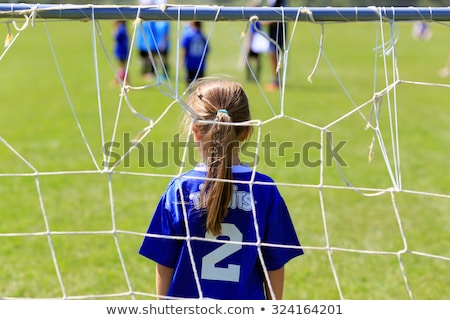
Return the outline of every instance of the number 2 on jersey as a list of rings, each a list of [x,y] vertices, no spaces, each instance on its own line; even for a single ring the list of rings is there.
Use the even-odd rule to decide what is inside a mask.
[[[241,244],[226,243],[204,256],[202,259],[201,279],[225,281],[238,282],[240,275],[240,265],[229,264],[225,267],[218,267],[215,265],[242,248]],[[243,238],[243,235],[235,225],[227,223],[222,223],[222,232],[221,236],[225,236],[229,238],[230,241],[242,242]],[[205,238],[210,239],[217,239],[210,232],[206,232]]]

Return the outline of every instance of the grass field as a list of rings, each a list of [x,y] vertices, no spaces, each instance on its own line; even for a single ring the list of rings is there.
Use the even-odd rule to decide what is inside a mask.
[[[320,166],[314,165],[319,155],[318,149],[301,149],[306,145],[320,142],[320,127],[327,126],[372,98],[373,93],[386,87],[382,56],[374,54],[378,23],[352,23],[325,25],[325,54],[311,84],[306,80],[314,66],[318,51],[319,26],[307,23],[297,24],[289,53],[285,94],[264,92],[255,82],[245,82],[245,71],[239,68],[242,22],[221,22],[205,26],[212,31],[207,75],[225,74],[243,82],[251,103],[253,118],[268,122],[261,127],[261,136],[269,135],[275,144],[289,143],[284,153],[278,148],[261,151],[257,169],[272,176],[280,185],[306,253],[287,264],[286,299],[340,299],[391,299],[409,299],[408,286],[414,299],[450,299],[450,234],[448,158],[450,141],[449,78],[440,78],[437,71],[447,63],[449,26],[432,23],[433,37],[430,41],[416,41],[411,36],[411,23],[398,23],[399,37],[396,49],[400,79],[447,85],[431,86],[401,83],[389,101],[384,97],[379,119],[390,167],[394,168],[389,112],[396,102],[400,157],[401,190],[367,197],[346,187],[346,180],[356,187],[378,190],[393,187],[380,147],[375,144],[373,161],[369,163],[368,156],[373,130],[364,130],[371,110],[371,104],[330,126],[334,143],[344,142],[339,154],[343,161],[342,176],[334,162],[324,166],[322,182]],[[144,140],[145,152],[135,152],[111,175],[95,171],[103,166],[102,144],[114,138],[122,146],[148,125],[124,104],[118,113],[120,90],[113,85],[113,73],[106,54],[112,57],[112,21],[100,21],[101,37],[107,52],[102,51],[100,39],[96,38],[98,66],[94,65],[92,24],[88,22],[37,23],[22,32],[0,62],[0,261],[0,297],[52,298],[69,297],[98,298],[118,294],[120,298],[148,298],[144,293],[154,293],[154,264],[136,253],[157,202],[170,178],[179,172],[174,153],[163,149],[179,131],[183,113],[177,104],[173,105]],[[127,97],[137,112],[155,121],[173,100],[170,96],[181,96],[185,89],[183,69],[176,69],[176,26],[174,22],[170,63],[170,81],[167,87],[131,90]],[[133,51],[130,67],[131,86],[145,85],[139,74],[138,53]],[[264,56],[262,85],[270,80],[269,58]],[[299,153],[302,160],[294,167],[287,165]],[[31,168],[6,146],[10,146],[34,168]],[[387,63],[388,80],[392,80],[392,63]],[[0,35],[6,37],[6,25],[0,23]],[[288,117],[274,118],[283,108]],[[116,243],[124,259],[122,266]],[[50,250],[49,239],[55,251]]]

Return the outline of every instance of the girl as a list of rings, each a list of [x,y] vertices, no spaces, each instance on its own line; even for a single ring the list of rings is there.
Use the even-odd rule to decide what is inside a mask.
[[[285,203],[272,179],[241,164],[238,153],[238,144],[246,140],[251,133],[249,104],[243,88],[236,82],[218,79],[208,80],[203,79],[195,81],[187,102],[195,114],[191,120],[193,134],[204,163],[170,182],[157,207],[139,253],[157,263],[156,278],[156,289],[159,297],[205,298],[237,300],[235,299],[282,299],[284,276],[284,265],[293,258],[303,253]]]

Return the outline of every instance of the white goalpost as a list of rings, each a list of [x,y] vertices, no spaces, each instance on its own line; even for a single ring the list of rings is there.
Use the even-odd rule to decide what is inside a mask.
[[[428,300],[450,299],[449,203],[450,195],[447,167],[450,78],[443,71],[448,60],[450,7],[237,7],[198,5],[142,5],[130,6],[2,3],[0,7],[0,34],[5,40],[0,55],[0,189],[0,299],[156,299],[154,263],[137,255],[144,236],[158,236],[144,233],[167,183],[196,165],[199,159],[190,135],[179,133],[183,116],[192,112],[185,100],[191,86],[186,81],[182,41],[187,21],[200,21],[210,50],[204,53],[206,76],[226,76],[241,82],[249,97],[253,131],[251,139],[241,148],[243,161],[253,169],[271,175],[288,205],[304,254],[286,264],[285,299]],[[257,22],[262,26],[255,32],[270,41],[265,30],[270,21],[286,24],[284,47],[277,47],[278,90],[268,91],[265,85],[273,76],[269,52],[259,53],[263,69],[256,69],[247,53],[252,23]],[[145,39],[148,58],[155,72],[151,78],[143,78],[142,54],[136,45],[145,21],[170,21],[169,57],[159,50],[151,52],[149,39]],[[117,19],[125,21],[130,51],[121,66],[114,53],[114,23]],[[434,31],[425,38],[411,37],[411,26],[421,21]],[[262,247],[265,243],[237,243]],[[205,298],[199,285],[199,298]],[[183,240],[192,241],[188,234]]]

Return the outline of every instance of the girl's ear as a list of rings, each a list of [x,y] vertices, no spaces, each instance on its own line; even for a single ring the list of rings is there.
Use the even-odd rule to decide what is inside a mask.
[[[193,135],[194,137],[194,141],[197,142],[201,141],[201,136],[198,128],[196,127],[198,126],[193,125],[192,128]]]
[[[246,140],[248,139],[251,132],[251,127],[249,126],[247,126],[240,139],[239,139],[241,142]]]

